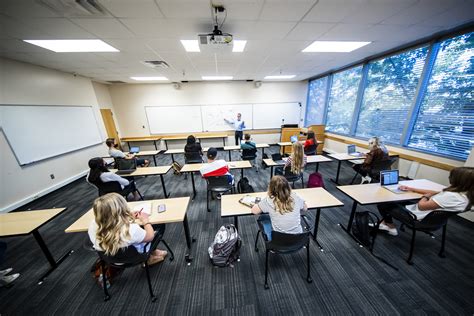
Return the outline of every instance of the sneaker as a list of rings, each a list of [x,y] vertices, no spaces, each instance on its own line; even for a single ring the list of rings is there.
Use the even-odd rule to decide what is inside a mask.
[[[14,269],[11,268],[7,268],[9,269],[1,270],[0,271],[0,277],[2,277],[8,274]]]
[[[0,284],[6,286],[7,286],[17,279],[20,275],[19,273],[15,273],[15,274],[0,277]]]
[[[392,228],[386,225],[387,224],[380,223],[379,228],[379,230],[386,231],[387,231],[389,235],[396,236],[398,235],[398,232],[396,228]]]

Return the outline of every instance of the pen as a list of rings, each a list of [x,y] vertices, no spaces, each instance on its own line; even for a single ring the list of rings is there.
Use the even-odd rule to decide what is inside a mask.
[[[140,211],[137,212],[137,216],[140,216],[143,209],[142,207],[140,210]]]

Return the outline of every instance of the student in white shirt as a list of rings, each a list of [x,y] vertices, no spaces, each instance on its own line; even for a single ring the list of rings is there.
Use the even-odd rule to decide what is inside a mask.
[[[135,200],[140,200],[140,196],[136,188],[134,180],[128,180],[114,173],[109,171],[106,166],[105,162],[101,157],[97,157],[89,160],[88,164],[90,169],[88,174],[86,177],[87,182],[92,184],[99,188],[102,183],[111,182],[116,181],[120,183],[122,190],[119,194],[126,196],[132,192]]]
[[[131,212],[125,199],[120,195],[116,193],[110,193],[96,199],[93,205],[94,219],[90,224],[88,231],[88,235],[95,249],[100,251],[104,251],[106,255],[115,255],[122,247],[134,246],[138,252],[145,252],[151,247],[152,251],[148,261],[149,266],[165,260],[164,259],[168,252],[157,249],[157,242],[153,242],[163,235],[165,227],[164,224],[152,226],[149,220],[149,215],[145,213],[133,213]],[[146,247],[147,242],[151,244]]]
[[[106,144],[109,149],[108,151],[109,155],[113,158],[133,159],[137,160],[136,161],[137,166],[146,167],[150,164],[149,160],[148,160],[141,158],[136,158],[135,154],[124,153],[116,148],[117,146],[115,143],[115,139],[111,138],[106,139]]]
[[[386,231],[393,236],[399,235],[392,218],[393,215],[400,214],[404,212],[408,212],[416,216],[416,219],[420,221],[433,211],[462,212],[472,210],[474,199],[474,168],[470,167],[459,167],[451,170],[449,177],[450,186],[439,192],[414,188],[406,186],[400,186],[400,190],[410,191],[424,195],[417,204],[408,205],[404,205],[397,203],[380,204],[376,206],[383,218],[379,228],[381,230]]]
[[[227,123],[233,125],[233,126],[235,130],[235,145],[239,145],[243,137],[243,130],[246,128],[245,123],[245,122],[241,120],[241,113],[237,113],[237,120],[230,120],[224,119]]]

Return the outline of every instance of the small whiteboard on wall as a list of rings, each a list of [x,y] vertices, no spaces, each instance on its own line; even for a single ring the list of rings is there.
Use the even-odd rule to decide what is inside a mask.
[[[201,111],[201,106],[151,106],[145,108],[150,131],[150,134],[171,133],[202,132]]]
[[[0,127],[6,138],[20,165],[24,165],[29,164],[77,150],[99,144],[103,141],[101,135],[95,115],[91,106],[50,106],[28,105],[0,105]]]
[[[301,106],[299,102],[293,102],[289,103],[278,103],[258,104],[254,104],[253,109],[253,129],[263,129],[280,128],[284,124],[300,124],[301,118]]]
[[[203,131],[225,131],[234,129],[233,125],[227,123],[224,119],[231,120],[229,121],[236,120],[237,116],[237,113],[241,113],[242,119],[245,123],[245,129],[253,129],[252,118],[252,104],[235,104],[233,105],[207,105],[201,107],[202,111]]]

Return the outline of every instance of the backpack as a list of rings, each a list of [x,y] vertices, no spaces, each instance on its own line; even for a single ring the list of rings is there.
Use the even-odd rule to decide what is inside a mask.
[[[240,237],[235,226],[231,224],[230,225],[222,226],[217,233],[214,240],[208,249],[209,256],[212,264],[219,267],[225,267],[231,265],[239,259],[239,253],[242,242]]]
[[[254,191],[253,187],[249,184],[249,182],[248,178],[244,177],[238,181],[237,188],[239,193],[250,193],[254,192]]]
[[[311,173],[308,179],[307,188],[311,188],[320,187],[324,188],[324,183],[323,178],[321,174],[317,172]]]
[[[378,224],[379,220],[377,215],[372,212],[366,211],[361,212],[356,212],[355,214],[354,221],[352,227],[352,232],[353,236],[357,239],[359,243],[367,247],[372,248],[376,233],[378,229]],[[371,227],[369,223],[373,225]]]
[[[182,167],[179,163],[175,161],[176,162],[173,162],[172,166],[173,172],[175,175],[179,175],[181,174],[180,169],[181,171]]]

